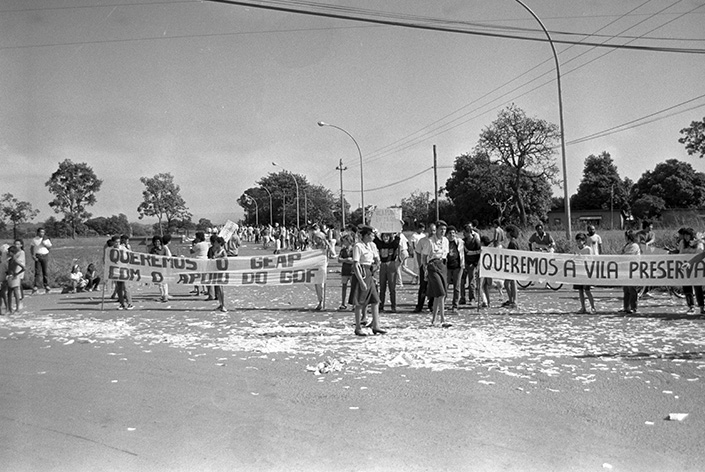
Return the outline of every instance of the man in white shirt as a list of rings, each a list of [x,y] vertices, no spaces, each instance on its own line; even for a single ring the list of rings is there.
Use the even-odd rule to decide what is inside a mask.
[[[592,255],[598,255],[603,253],[602,242],[601,236],[596,233],[596,229],[594,225],[588,225],[586,229],[587,229],[587,238],[586,243],[592,250]]]
[[[50,290],[48,280],[48,266],[49,250],[52,246],[50,239],[46,237],[44,228],[38,228],[36,235],[32,240],[30,248],[30,253],[35,263],[35,282],[32,293],[36,293],[40,287],[44,288],[47,294]]]

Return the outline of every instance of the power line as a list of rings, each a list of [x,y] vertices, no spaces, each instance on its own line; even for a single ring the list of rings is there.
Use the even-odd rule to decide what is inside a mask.
[[[362,9],[343,7],[339,7],[311,2],[304,2],[288,1],[284,3],[273,0],[261,0],[261,3],[251,3],[233,0],[204,0],[209,2],[263,9],[291,13],[345,20],[364,22],[409,28],[454,33],[542,42],[548,42],[547,38],[522,36],[509,34],[477,31],[442,25],[439,20],[428,18],[422,19],[428,23],[404,21],[404,15],[395,15],[377,11],[368,10],[367,14],[375,16],[371,18],[361,16]],[[699,54],[705,54],[705,49],[695,48],[676,48],[630,45],[621,45],[601,43],[581,42],[566,40],[554,39],[553,42],[559,44],[570,44],[617,49],[626,49],[659,52]],[[283,5],[304,4],[304,6],[321,8],[323,11],[308,10],[304,8],[295,8]]]

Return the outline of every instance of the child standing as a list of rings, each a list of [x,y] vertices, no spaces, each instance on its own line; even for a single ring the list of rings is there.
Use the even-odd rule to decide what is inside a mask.
[[[15,297],[15,311],[18,311],[22,309],[20,286],[23,272],[25,271],[25,268],[15,256],[19,251],[15,245],[9,247],[8,252],[7,286],[8,288],[8,311],[12,313],[12,298]]]
[[[348,284],[350,281],[352,274],[353,265],[352,250],[352,241],[350,236],[346,235],[342,237],[341,243],[342,247],[339,253],[338,260],[342,265],[341,271],[342,293],[341,304],[338,310],[341,311],[347,310],[346,299]]]
[[[589,312],[593,314],[596,312],[593,296],[589,285],[575,285],[574,288],[578,290],[581,307],[579,314],[584,314],[588,313],[585,302],[586,296],[589,301],[591,307]],[[583,233],[578,233],[575,238],[578,249],[577,254],[580,255],[593,255],[593,250],[587,243],[587,235]]]

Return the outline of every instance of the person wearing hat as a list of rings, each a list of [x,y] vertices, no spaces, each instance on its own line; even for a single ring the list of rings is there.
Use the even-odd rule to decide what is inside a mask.
[[[374,235],[374,228],[364,225],[359,228],[360,241],[353,247],[353,275],[351,287],[355,318],[355,336],[366,336],[361,327],[361,315],[366,311],[367,305],[371,305],[372,321],[371,327],[373,334],[386,334],[385,330],[379,328],[379,296],[374,276],[375,268],[379,267],[380,261],[378,250],[373,241]]]
[[[446,262],[449,251],[449,242],[445,235],[447,228],[446,221],[440,220],[436,222],[436,230],[434,234],[428,238],[428,243],[424,246],[422,254],[422,267],[426,274],[427,286],[427,290],[426,295],[433,300],[431,325],[434,324],[437,316],[442,327],[450,327],[450,323],[445,323],[444,314],[444,304],[447,291],[447,271]]]

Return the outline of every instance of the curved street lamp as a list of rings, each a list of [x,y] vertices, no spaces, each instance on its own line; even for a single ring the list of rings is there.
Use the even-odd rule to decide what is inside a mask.
[[[252,196],[246,193],[243,194],[247,197],[247,199],[248,203],[253,202],[255,206],[256,215],[256,226],[259,227],[258,216],[259,211],[258,206],[256,199]]]
[[[363,158],[361,150],[357,142],[353,136],[347,131],[342,128],[335,125],[319,121],[317,126],[323,127],[328,126],[339,130],[343,132],[351,138],[355,145],[358,151],[360,163],[360,189],[361,195],[362,217],[362,223],[365,224],[366,223],[365,218],[364,189],[364,181],[363,162]]]
[[[553,52],[557,77],[557,83],[560,127],[560,132],[563,172],[564,204],[567,222],[567,226],[566,235],[569,242],[572,238],[571,236],[572,228],[570,202],[568,194],[567,169],[567,163],[565,147],[563,108],[561,82],[560,66],[557,53],[550,35],[539,17],[521,0],[514,0],[518,3],[532,15],[540,25],[546,36]]]
[[[270,222],[270,226],[273,226],[273,215],[272,211],[273,207],[273,201],[271,192],[264,186],[260,185],[261,189],[262,188],[268,193],[270,205],[269,204]]]
[[[298,229],[300,226],[299,215],[300,211],[299,200],[299,188],[297,180],[293,173],[281,166],[274,162],[271,162],[273,166],[282,168],[283,170],[291,176],[294,181],[296,189],[296,225]]]

